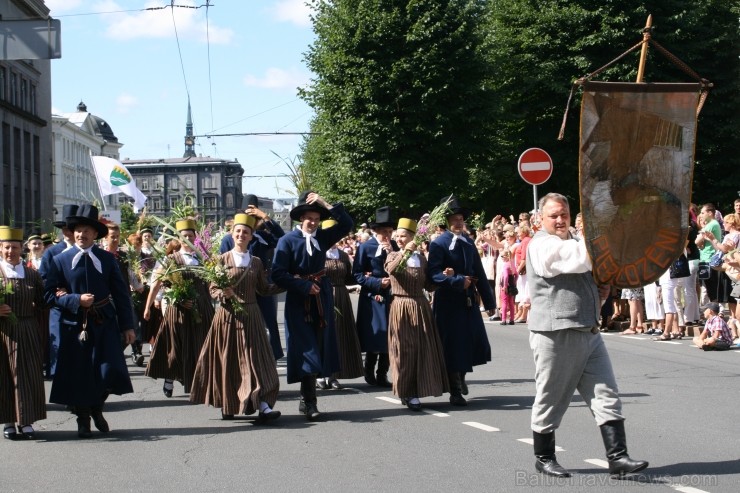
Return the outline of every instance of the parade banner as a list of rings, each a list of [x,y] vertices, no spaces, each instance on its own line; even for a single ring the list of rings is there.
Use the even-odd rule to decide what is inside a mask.
[[[585,82],[581,110],[580,159],[580,197],[586,244],[593,263],[593,273],[597,284],[610,284],[619,288],[635,288],[656,281],[685,249],[689,225],[688,210],[691,198],[697,113],[701,84],[636,83]]]

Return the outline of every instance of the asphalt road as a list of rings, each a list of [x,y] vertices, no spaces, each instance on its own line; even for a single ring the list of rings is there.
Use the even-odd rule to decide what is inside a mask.
[[[211,491],[307,492],[384,491],[420,492],[453,491],[578,491],[735,492],[740,490],[740,452],[734,426],[740,409],[740,395],[737,391],[740,351],[706,353],[691,347],[690,341],[654,342],[647,336],[605,335],[624,403],[629,451],[633,458],[650,460],[650,467],[632,480],[611,480],[607,474],[601,435],[583,401],[576,395],[557,435],[558,460],[575,475],[566,481],[546,478],[534,472],[529,421],[534,390],[533,367],[526,325],[504,326],[488,321],[487,327],[494,360],[469,375],[469,407],[451,408],[446,396],[423,399],[424,413],[411,413],[388,391],[367,386],[362,379],[343,382],[344,391],[319,391],[319,408],[324,414],[323,421],[310,423],[298,412],[298,384],[286,385],[283,362],[277,362],[282,379],[280,397],[276,406],[284,415],[272,426],[256,426],[250,418],[222,422],[219,410],[191,404],[178,383],[173,398],[167,399],[161,391],[162,382],[143,377],[143,368],[129,366],[136,393],[110,399],[105,413],[113,431],[106,435],[95,432],[92,440],[77,439],[75,417],[57,405],[49,405],[48,418],[37,425],[37,440],[21,442],[0,441],[0,491],[106,491],[206,492]]]

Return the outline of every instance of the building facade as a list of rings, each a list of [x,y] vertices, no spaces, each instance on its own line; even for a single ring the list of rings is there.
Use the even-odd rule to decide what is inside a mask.
[[[0,156],[2,160],[2,169],[0,173],[0,186],[1,198],[0,223],[23,228],[28,232],[41,226],[40,221],[50,222],[52,218],[52,175],[51,122],[51,83],[50,60],[3,60],[0,53]],[[7,0],[0,3],[0,15],[5,18],[22,19],[48,19],[49,11],[42,0]]]
[[[107,209],[118,209],[119,197],[114,195],[101,198],[91,159],[92,155],[106,156],[119,160],[121,144],[110,126],[103,118],[89,113],[84,102],[79,102],[76,112],[52,116],[53,158],[54,179],[53,183],[55,220],[63,220],[61,213],[64,204],[90,202],[97,201]]]
[[[242,197],[242,178],[244,171],[237,159],[233,161],[201,156],[180,158],[145,160],[135,160],[127,159],[122,162],[134,178],[137,187],[147,198],[146,206],[148,213],[162,217],[169,216],[173,208],[179,203],[192,206],[205,221],[221,222],[232,215],[241,207]]]

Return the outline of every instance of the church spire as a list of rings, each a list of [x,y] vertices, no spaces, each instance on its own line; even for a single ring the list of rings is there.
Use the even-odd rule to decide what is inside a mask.
[[[194,146],[195,138],[193,134],[193,127],[191,113],[191,107],[189,97],[188,99],[187,121],[186,124],[185,147],[185,151],[183,155],[184,158],[191,157],[196,157],[196,154],[194,150]]]

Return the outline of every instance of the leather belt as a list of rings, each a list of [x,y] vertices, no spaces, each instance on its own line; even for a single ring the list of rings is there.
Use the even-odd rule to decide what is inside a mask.
[[[326,327],[326,321],[324,317],[324,311],[319,292],[319,293],[307,296],[304,302],[304,321],[309,324],[313,324],[313,318],[311,312],[311,297],[315,297],[319,320],[318,328],[322,329]],[[296,276],[301,279],[310,281],[319,284],[321,280],[326,274],[326,270],[325,269],[316,273]]]

